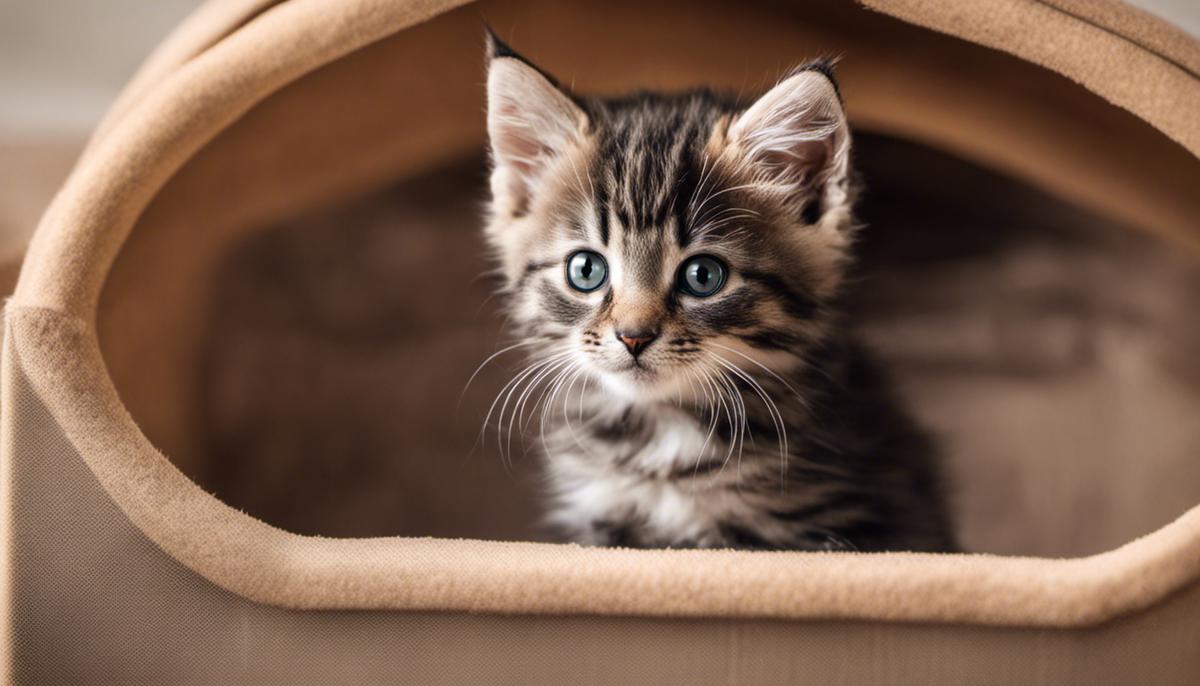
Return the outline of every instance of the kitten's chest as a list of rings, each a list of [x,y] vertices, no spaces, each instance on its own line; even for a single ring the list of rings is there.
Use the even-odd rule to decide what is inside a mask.
[[[658,412],[594,417],[585,427],[573,427],[547,446],[547,465],[556,503],[552,522],[575,533],[577,539],[601,544],[656,545],[697,545],[713,537],[721,522],[744,518],[750,506],[736,488],[740,457],[703,422],[671,407]]]
[[[688,481],[697,474],[711,474],[715,463],[725,456],[727,446],[708,422],[671,404],[646,408],[624,407],[599,407],[579,426],[567,426],[557,439],[546,446],[554,463],[560,455],[567,458],[567,462],[599,479],[609,478],[627,485],[631,482],[644,482],[648,485]]]

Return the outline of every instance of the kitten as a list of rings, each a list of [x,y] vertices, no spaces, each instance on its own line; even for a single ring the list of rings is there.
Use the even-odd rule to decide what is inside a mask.
[[[506,282],[511,320],[533,363],[507,387],[499,424],[520,427],[527,404],[541,407],[541,450],[545,454],[553,524],[580,543],[637,547],[726,547],[760,549],[949,551],[955,548],[933,451],[839,317],[837,305],[853,239],[848,128],[830,65],[818,62],[799,68],[747,108],[704,89],[677,94],[640,93],[621,99],[579,98],[494,37],[489,35],[487,122],[493,161],[490,214],[486,232]]]

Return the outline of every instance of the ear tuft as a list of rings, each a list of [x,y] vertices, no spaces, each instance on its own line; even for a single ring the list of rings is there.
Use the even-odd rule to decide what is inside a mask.
[[[487,58],[490,60],[500,57],[510,57],[525,60],[499,37],[491,26],[486,21],[482,23],[485,33],[485,41]]]
[[[826,57],[820,57],[812,60],[795,68],[788,76],[793,76],[805,72],[816,72],[822,74],[831,84],[841,104],[842,98],[839,85],[835,73],[835,66],[837,62],[836,58]]]

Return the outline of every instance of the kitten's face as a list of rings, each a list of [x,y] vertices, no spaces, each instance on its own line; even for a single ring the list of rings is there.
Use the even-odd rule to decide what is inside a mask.
[[[846,193],[846,159],[849,139],[835,87],[824,70],[798,71],[745,110],[703,91],[674,96],[645,95],[621,101],[575,101],[506,47],[496,45],[489,68],[489,126],[494,160],[492,217],[487,233],[499,256],[509,288],[513,321],[538,355],[562,368],[576,368],[617,394],[641,401],[707,395],[705,387],[734,369],[781,372],[802,362],[805,351],[822,337],[826,304],[839,286],[848,239],[849,209]]]

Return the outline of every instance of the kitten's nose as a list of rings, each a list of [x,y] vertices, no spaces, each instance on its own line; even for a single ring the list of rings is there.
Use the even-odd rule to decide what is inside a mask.
[[[640,331],[616,331],[616,336],[626,347],[635,358],[657,338],[658,333],[654,331],[644,330]]]

